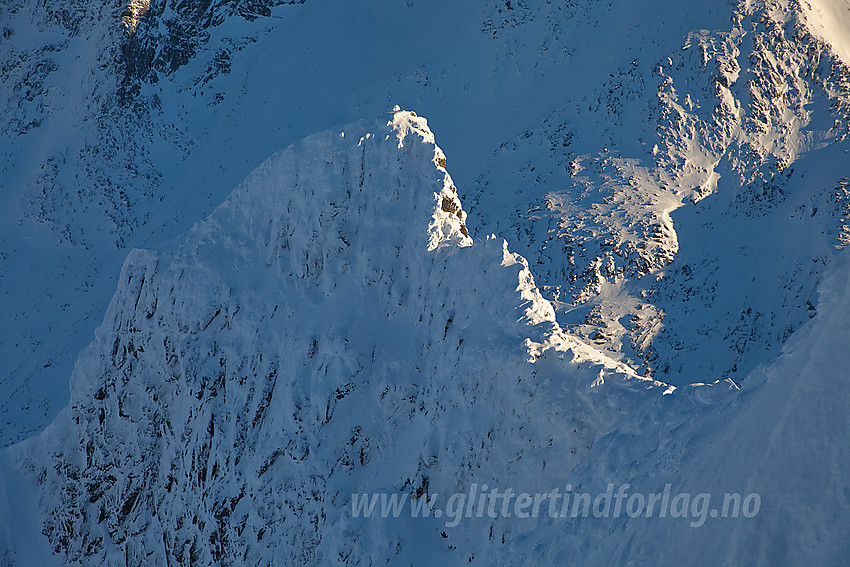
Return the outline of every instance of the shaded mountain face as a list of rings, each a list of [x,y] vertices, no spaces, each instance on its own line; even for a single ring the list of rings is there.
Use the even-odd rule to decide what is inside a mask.
[[[471,235],[500,234],[532,263],[543,294],[553,302],[560,324],[638,372],[680,385],[724,379],[740,382],[751,369],[777,355],[787,338],[816,312],[816,287],[826,266],[847,240],[844,154],[847,144],[848,73],[836,27],[821,21],[835,6],[825,0],[806,7],[790,1],[696,4],[686,10],[666,0],[645,0],[625,6],[483,1],[465,5],[385,2],[356,7],[346,2],[134,2],[6,3],[0,10],[2,72],[0,142],[4,221],[0,227],[2,318],[10,321],[0,342],[0,379],[9,396],[0,403],[0,443],[9,444],[43,428],[67,401],[66,385],[77,353],[90,341],[127,249],[173,239],[206,215],[266,156],[313,132],[381,113],[398,102],[423,112],[439,127],[456,179],[476,220]]]
[[[47,538],[55,551],[82,564],[172,565],[365,563],[418,560],[415,546],[401,544],[414,529],[421,544],[445,552],[445,521],[353,518],[352,493],[380,491],[442,501],[469,481],[546,487],[565,483],[568,473],[628,408],[672,389],[644,378],[559,329],[552,305],[541,296],[523,258],[508,251],[506,241],[493,237],[474,243],[466,228],[467,217],[426,120],[400,109],[388,118],[310,137],[264,161],[210,216],[172,244],[157,250],[133,250],[123,265],[117,290],[94,342],[82,352],[71,380],[71,403],[43,435],[15,448],[20,468],[38,482]],[[495,554],[481,547],[483,525],[476,523],[456,531],[452,544]],[[8,557],[28,557],[12,540],[5,542]],[[511,532],[508,518],[502,519],[496,539]]]
[[[0,452],[0,564],[41,565],[68,559],[84,565],[357,564],[620,564],[837,564],[847,555],[846,475],[837,463],[848,462],[847,270],[848,27],[846,3],[838,0],[728,2],[643,0],[628,3],[495,1],[253,2],[13,2],[0,7],[0,320],[0,446],[42,434]],[[522,518],[475,516],[449,527],[445,518],[356,518],[352,512],[355,493],[403,495],[446,512],[449,495],[485,485],[537,494],[556,489],[603,494],[612,483],[634,491],[761,495],[761,514],[691,526],[692,517]],[[408,111],[385,112],[397,103],[427,115],[446,153],[437,148],[428,122]]]
[[[399,109],[378,122],[359,123],[307,138],[263,162],[214,212],[183,236],[156,249],[134,250],[124,262],[115,294],[93,343],[80,354],[71,381],[71,402],[44,433],[0,452],[0,557],[5,565],[171,565],[412,564],[563,565],[577,557],[590,566],[636,562],[678,566],[688,556],[697,564],[830,564],[844,556],[847,509],[839,494],[846,477],[839,466],[850,454],[846,432],[850,410],[843,347],[848,339],[847,256],[841,255],[820,287],[819,314],[790,338],[781,357],[750,375],[741,389],[707,385],[676,389],[644,377],[561,329],[552,304],[539,293],[526,261],[495,236],[476,242],[468,235],[468,217],[425,119]],[[598,499],[616,488],[630,498],[676,494],[667,516],[596,511]],[[564,513],[564,500],[534,502],[558,494],[593,496],[593,514]],[[402,509],[363,515],[363,498],[404,497]],[[715,515],[730,492],[758,505],[732,517]],[[515,500],[484,511],[481,493],[514,491]]]
[[[616,7],[586,1],[567,5],[485,1],[465,5],[385,2],[358,7],[345,2],[135,2],[6,3],[0,10],[2,72],[0,132],[3,192],[1,316],[10,322],[0,343],[0,379],[9,396],[0,403],[0,443],[9,444],[43,428],[67,401],[66,385],[77,353],[90,341],[127,249],[173,239],[206,215],[266,156],[313,132],[381,113],[397,102],[425,113],[439,128],[467,206],[476,212],[471,235],[499,234],[530,261],[545,296],[553,301],[559,324],[637,372],[676,384],[742,379],[750,370],[776,356],[787,338],[816,312],[816,287],[827,265],[847,240],[844,152],[847,147],[848,74],[837,27],[822,21],[836,6],[825,0],[806,7],[790,1],[697,4],[687,10],[664,0],[649,0]]]

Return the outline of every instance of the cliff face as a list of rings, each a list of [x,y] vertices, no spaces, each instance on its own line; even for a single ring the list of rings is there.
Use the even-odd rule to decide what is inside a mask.
[[[381,113],[397,102],[426,113],[439,127],[476,222],[468,230],[499,234],[532,264],[543,295],[553,302],[561,326],[639,372],[677,385],[726,379],[738,382],[755,367],[776,357],[787,338],[816,312],[818,281],[847,238],[846,174],[841,165],[847,144],[848,72],[842,32],[841,4],[780,1],[727,4],[705,1],[684,11],[664,0],[646,0],[617,8],[586,1],[564,5],[487,1],[433,6],[411,0],[360,7],[347,3],[238,2],[6,3],[0,10],[2,196],[0,318],[13,321],[0,342],[0,382],[9,395],[0,402],[0,442],[4,446],[41,430],[67,402],[66,385],[77,354],[91,339],[127,250],[175,238],[208,213],[266,156],[314,132]],[[751,274],[755,258],[764,269]]]
[[[399,562],[568,563],[581,553],[586,563],[674,562],[695,551],[714,559],[707,542],[723,541],[725,563],[797,564],[813,557],[828,565],[847,550],[835,526],[847,525],[843,491],[842,471],[821,464],[847,461],[843,347],[845,248],[850,239],[847,171],[850,29],[844,0],[719,2],[526,2],[519,0],[326,2],[226,1],[12,2],[0,4],[0,355],[0,448],[23,441],[0,457],[0,563],[45,564],[48,550],[84,564],[341,563]],[[447,530],[444,519],[356,519],[346,512],[356,491],[441,497],[479,484],[545,492],[566,482],[603,493],[609,480],[659,492],[669,480],[691,491],[758,491],[767,508],[754,522],[712,522],[702,531],[622,518],[599,523],[476,518]],[[424,120],[406,111],[382,114],[395,103],[424,112],[440,136],[443,154]],[[380,114],[377,122],[337,126]]]
[[[72,402],[42,437],[25,446],[23,468],[40,482],[46,534],[54,549],[83,564],[112,564],[120,559],[134,565],[292,564],[343,560],[350,564],[413,558],[394,519],[357,520],[351,517],[352,493],[385,491],[427,498],[447,497],[470,479],[537,484],[564,476],[649,386],[659,397],[663,390],[562,331],[555,322],[554,308],[539,293],[525,261],[494,236],[474,244],[465,227],[466,216],[425,119],[397,110],[390,119],[313,136],[269,158],[241,184],[215,212],[168,248],[132,251],[123,267],[118,288],[94,342],[81,354],[71,381]],[[423,521],[421,537],[440,546],[442,524],[433,518]],[[478,536],[460,531],[459,542]]]

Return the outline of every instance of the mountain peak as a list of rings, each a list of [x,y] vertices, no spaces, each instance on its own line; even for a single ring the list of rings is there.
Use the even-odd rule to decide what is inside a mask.
[[[354,525],[348,515],[351,493],[374,490],[451,493],[473,465],[493,479],[536,474],[542,460],[550,462],[556,475],[569,471],[624,410],[660,383],[644,379],[559,329],[552,305],[540,295],[525,259],[509,251],[505,241],[491,236],[475,245],[464,229],[465,214],[426,119],[398,110],[392,118],[310,136],[265,160],[214,212],[177,241],[158,250],[134,250],[126,259],[115,295],[93,343],[81,353],[71,380],[71,402],[44,435],[23,446],[25,469],[42,481],[45,534],[70,560],[111,563],[130,548],[159,564],[211,564],[239,556],[251,563],[319,561]],[[352,539],[353,553],[364,562],[373,561],[388,538],[376,533]],[[491,460],[490,439],[500,439],[498,450],[515,458]],[[388,524],[381,529],[394,534],[400,527]],[[210,546],[194,547],[191,541],[211,541]]]

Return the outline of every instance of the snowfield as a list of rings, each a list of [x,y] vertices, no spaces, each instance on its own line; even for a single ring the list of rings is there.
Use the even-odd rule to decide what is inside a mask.
[[[847,555],[850,394],[845,349],[850,338],[850,180],[850,7],[846,0],[756,0],[683,4],[662,0],[626,3],[496,1],[464,2],[229,1],[212,4],[160,1],[47,3],[15,0],[0,6],[0,423],[0,565],[617,565],[842,565]],[[588,496],[586,513],[568,514],[563,493]],[[407,509],[379,514],[383,497],[405,502]],[[730,495],[744,507],[726,515]]]

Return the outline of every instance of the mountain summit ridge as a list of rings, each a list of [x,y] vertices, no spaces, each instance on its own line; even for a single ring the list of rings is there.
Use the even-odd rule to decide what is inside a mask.
[[[495,236],[474,244],[465,227],[466,214],[425,119],[397,109],[391,118],[314,135],[267,159],[206,219],[196,224],[183,238],[158,250],[134,250],[124,262],[117,291],[93,343],[81,353],[71,380],[71,402],[42,436],[16,447],[22,470],[40,482],[46,534],[54,550],[81,564],[111,564],[120,557],[132,565],[168,564],[207,565],[241,561],[281,564],[320,562],[340,544],[350,547],[354,563],[410,552],[386,547],[400,528],[386,521],[383,534],[346,535],[359,524],[349,516],[350,494],[374,491],[448,493],[465,481],[471,467],[492,479],[521,478],[539,485],[548,475],[563,476],[632,404],[643,403],[647,388],[661,395],[663,384],[644,378],[559,329],[552,305],[539,294],[526,261]],[[433,523],[430,537],[441,538]]]

